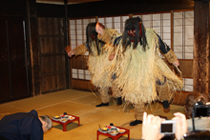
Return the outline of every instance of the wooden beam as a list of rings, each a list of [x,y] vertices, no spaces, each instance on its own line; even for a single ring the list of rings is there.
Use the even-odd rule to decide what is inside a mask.
[[[174,2],[170,0],[162,2],[163,1],[157,1],[153,3],[149,3],[145,1],[144,2],[138,1],[133,2],[129,0],[130,1],[103,1],[87,3],[77,4],[72,5],[68,5],[68,14],[69,18],[89,17],[96,16],[104,16],[123,15],[133,14],[146,13],[166,12],[168,12],[172,10],[176,10],[193,9],[193,3],[184,3],[180,1]]]
[[[195,1],[194,12],[194,63],[193,74],[194,84],[193,82],[194,90],[195,92],[199,92],[208,95],[209,91],[209,26],[210,22],[209,21],[209,2],[201,1]]]
[[[27,39],[27,45],[30,49],[30,57],[31,63],[30,61],[31,66],[31,70],[32,92],[33,95],[37,95],[41,94],[40,77],[40,64],[39,53],[38,32],[38,28],[36,12],[36,1],[34,0],[26,0],[27,6],[27,18],[26,23]]]

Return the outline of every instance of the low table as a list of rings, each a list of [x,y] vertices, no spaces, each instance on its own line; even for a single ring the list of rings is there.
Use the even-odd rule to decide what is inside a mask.
[[[113,140],[117,140],[122,136],[126,134],[128,135],[128,140],[130,140],[130,130],[129,129],[121,128],[123,127],[114,126],[120,129],[124,129],[126,131],[123,133],[118,133],[118,134],[114,136],[108,133],[104,133],[98,130],[97,131],[97,140],[99,140],[99,135],[104,135],[109,137],[113,139]]]
[[[68,114],[67,115],[75,117],[75,119],[66,121],[65,123],[58,120],[51,119],[52,121],[60,124],[63,126],[63,131],[67,131],[66,127],[67,125],[68,124],[75,121],[78,121],[78,126],[80,126],[80,118],[77,116],[72,115]]]

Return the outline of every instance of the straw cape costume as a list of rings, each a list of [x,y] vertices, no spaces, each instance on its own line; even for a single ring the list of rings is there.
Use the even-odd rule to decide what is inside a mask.
[[[107,54],[111,54],[108,52],[113,52],[113,47],[107,44],[105,46],[105,43],[97,39],[97,35],[96,32],[88,33],[90,26],[93,26],[93,29],[95,29],[95,24],[97,23],[90,23],[87,27],[87,42],[73,49],[75,55],[83,55],[88,51],[89,51],[89,55],[87,65],[90,72],[91,77],[91,81],[95,87],[97,87],[101,97],[102,103],[96,106],[96,107],[107,106],[109,105],[110,97],[109,92],[109,88],[113,86],[111,80],[112,82],[112,77],[111,73],[107,73],[107,69],[111,66],[111,61],[108,60],[109,55]],[[112,92],[116,94],[111,95],[118,98],[119,92],[120,91],[114,90],[118,88],[112,88]],[[110,34],[114,36],[118,32],[114,31],[116,30],[108,29]]]
[[[145,28],[142,23],[140,18],[131,18],[126,21],[125,28],[124,32],[122,36],[114,36],[110,37],[110,35],[106,29],[103,30],[103,34],[98,34],[98,38],[103,41],[112,43],[115,47],[115,56],[112,63],[113,65],[109,70],[110,73],[115,72],[117,78],[113,81],[117,88],[121,90],[121,96],[128,102],[133,104],[135,108],[135,115],[136,121],[130,123],[132,126],[137,124],[142,123],[142,117],[144,110],[144,103],[150,103],[153,101],[158,100],[162,102],[166,101],[168,102],[172,97],[173,92],[177,90],[181,90],[183,86],[183,80],[174,74],[164,61],[160,56],[160,51],[170,63],[176,62],[177,58],[172,50],[165,44],[154,30],[149,28]]]

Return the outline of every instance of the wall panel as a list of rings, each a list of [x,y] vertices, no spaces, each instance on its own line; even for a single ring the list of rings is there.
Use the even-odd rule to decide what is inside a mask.
[[[27,50],[26,44],[25,27],[25,20],[22,18],[13,17],[13,18],[6,17],[0,19],[0,26],[2,30],[1,29],[0,35],[1,39],[0,40],[1,47],[0,52],[0,70],[1,74],[0,85],[0,92],[1,94],[0,103],[8,101],[15,100],[31,96],[29,89],[29,82],[28,59],[26,54]]]
[[[64,47],[64,40],[63,23],[63,19],[61,18],[38,18],[39,28],[39,34],[40,54],[40,59],[41,79],[41,85],[42,93],[45,93],[59,90],[68,88],[67,87],[66,80],[66,67],[65,63],[66,61]]]

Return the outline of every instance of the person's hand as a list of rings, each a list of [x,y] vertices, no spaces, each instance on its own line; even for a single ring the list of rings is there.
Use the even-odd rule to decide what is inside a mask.
[[[171,119],[176,121],[176,130],[175,135],[177,140],[180,140],[184,135],[185,134],[187,133],[187,123],[185,115],[179,112],[175,113],[174,114],[175,117]]]
[[[210,105],[210,102],[207,102],[206,105]]]
[[[164,135],[160,133],[161,122],[165,120],[163,119],[162,119],[158,116],[151,115],[147,115],[147,114],[148,113],[144,112],[143,117],[142,132],[142,139],[147,140],[160,140]],[[152,131],[152,135],[151,133]]]
[[[71,57],[75,54],[74,50],[70,50],[72,51],[68,52],[68,56]]]
[[[97,33],[99,33],[101,36],[103,33],[104,28],[103,25],[101,23],[97,22],[95,29]]]
[[[177,59],[174,63],[173,61],[173,65],[178,67],[180,64],[179,65],[179,60]]]
[[[112,61],[113,60],[115,56],[115,52],[111,53],[108,59],[110,61]]]
[[[72,57],[70,56],[69,55],[69,54],[71,50],[71,46],[67,45],[65,48],[65,50],[69,57]]]

